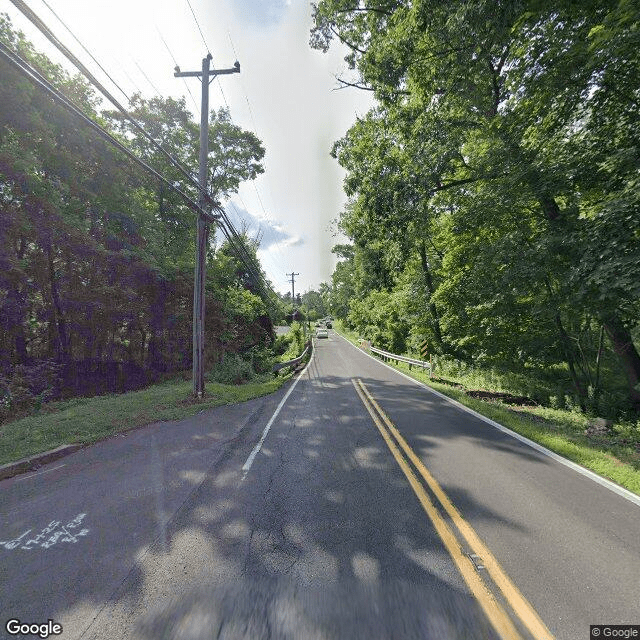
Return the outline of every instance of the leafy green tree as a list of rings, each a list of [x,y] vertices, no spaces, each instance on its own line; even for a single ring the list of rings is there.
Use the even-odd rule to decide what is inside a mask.
[[[428,0],[406,3],[380,1],[363,7],[343,0],[322,0],[315,6],[311,45],[326,50],[335,37],[351,49],[346,59],[357,78],[350,83],[373,91],[380,105],[364,119],[359,120],[336,147],[335,154],[348,171],[345,187],[354,200],[343,216],[343,226],[358,248],[374,248],[379,241],[387,258],[400,255],[402,268],[411,258],[411,245],[393,237],[397,229],[407,230],[415,249],[433,248],[432,256],[426,255],[431,281],[426,302],[432,306],[431,329],[439,326],[444,350],[454,348],[471,357],[509,359],[520,353],[539,361],[564,360],[583,406],[589,378],[578,327],[602,325],[627,375],[630,401],[640,408],[640,358],[633,340],[637,320],[639,261],[636,169],[638,118],[637,31],[638,9],[633,2],[538,3],[438,2]],[[364,291],[390,287],[383,276],[377,286],[360,280]]]
[[[54,395],[114,391],[141,385],[164,374],[190,367],[194,228],[193,214],[173,194],[124,156],[2,58],[0,92],[0,404],[16,407],[25,405],[14,393],[27,380],[27,402],[35,402],[47,385]],[[254,275],[230,256],[224,243],[217,257],[209,253],[206,330],[211,347],[210,362],[226,352],[270,343],[271,325]],[[38,70],[88,116],[106,126],[167,177],[178,180],[180,176],[163,155],[114,113],[98,114],[99,101],[89,85],[39,54],[4,14],[0,18],[0,40]],[[209,179],[218,197],[225,197],[245,179],[253,179],[262,169],[263,147],[256,137],[233,124],[225,110],[213,115],[211,124],[212,156]],[[197,129],[181,101],[157,98],[146,101],[136,95],[130,106],[145,128],[193,173],[196,165],[198,142]],[[257,264],[256,247],[244,239],[245,247]],[[226,330],[231,339],[221,340]]]

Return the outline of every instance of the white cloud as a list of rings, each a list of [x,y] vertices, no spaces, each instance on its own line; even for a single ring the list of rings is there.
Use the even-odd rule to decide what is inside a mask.
[[[247,210],[231,200],[225,208],[228,216],[238,231],[246,231],[250,238],[260,237],[260,250],[265,251],[276,245],[283,247],[301,246],[305,241],[299,236],[290,234],[283,225],[263,217],[258,217],[251,214]]]

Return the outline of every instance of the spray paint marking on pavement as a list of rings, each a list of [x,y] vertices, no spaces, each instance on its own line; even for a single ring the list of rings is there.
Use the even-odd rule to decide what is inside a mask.
[[[518,620],[538,640],[553,640],[553,636],[534,610],[507,576],[486,546],[482,543],[469,524],[462,518],[439,485],[431,475],[360,380],[352,380],[357,393],[406,477],[469,588],[499,636],[505,640],[522,639],[521,634],[517,630],[511,618],[495,598],[481,577],[469,555],[464,553],[455,532],[446,522],[415,473],[417,471],[467,543],[475,553],[470,555],[482,558],[483,564]]]
[[[69,543],[77,543],[79,538],[86,536],[90,530],[85,528],[77,530],[86,516],[86,513],[80,513],[65,525],[61,526],[61,521],[52,521],[38,534],[32,538],[27,538],[28,534],[33,530],[29,529],[15,539],[7,541],[0,541],[0,546],[7,550],[21,549],[26,550],[30,550],[37,547],[48,549],[58,543],[64,542]]]

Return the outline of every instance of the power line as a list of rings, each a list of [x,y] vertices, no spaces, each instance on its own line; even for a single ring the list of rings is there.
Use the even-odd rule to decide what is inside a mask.
[[[270,261],[275,273],[276,273],[284,269],[282,264],[277,264],[273,257],[265,249],[265,255]],[[234,210],[238,219],[243,219],[236,205],[233,200],[229,200],[229,204]],[[250,215],[246,204],[238,192],[236,195],[240,201],[246,212]],[[262,226],[258,219],[258,232],[261,233],[262,231]]]
[[[0,55],[11,64],[34,84],[42,89],[68,110],[88,125],[104,139],[124,153],[146,171],[161,181],[180,196],[191,209],[204,217],[210,222],[218,224],[229,241],[232,248],[240,260],[246,267],[261,292],[265,297],[265,303],[269,304],[274,308],[270,298],[270,292],[253,258],[246,249],[242,240],[237,232],[226,216],[224,210],[220,207],[218,211],[222,218],[214,218],[202,209],[171,181],[166,178],[138,157],[106,130],[83,113],[80,108],[76,105],[50,83],[47,79],[16,53],[0,41]]]
[[[255,132],[257,132],[257,128],[250,100],[244,86],[242,79],[240,79],[240,84],[248,109],[252,125]],[[265,218],[269,219],[256,183],[254,180],[253,185],[260,206]],[[230,31],[228,31],[228,36],[234,55],[237,60],[238,56]],[[279,242],[275,243],[276,249],[279,254],[281,259],[285,260],[279,246]]]
[[[232,241],[226,233],[223,225],[227,226],[232,236],[240,251],[244,257],[243,261],[253,275],[263,294],[269,297],[275,294],[265,281],[261,269],[260,265],[256,258],[250,254],[246,248],[243,237],[238,234],[228,217],[226,211],[222,208],[220,221],[223,232],[231,243]]]
[[[190,0],[186,0],[188,6],[190,10],[195,22],[206,50],[209,55],[211,55],[210,49],[207,43],[194,10],[190,2]],[[217,82],[225,105],[228,111],[230,111],[230,109],[219,77],[215,77]],[[212,67],[215,71],[215,67],[212,63]]]
[[[21,0],[10,0],[45,36],[60,51],[87,77],[92,84],[130,120],[136,129],[141,133],[176,166],[192,185],[204,196],[206,203],[219,214],[213,217],[194,202],[174,184],[134,154],[105,129],[86,116],[82,110],[57,89],[42,75],[18,55],[0,42],[0,53],[24,75],[51,95],[66,108],[80,118],[106,140],[118,148],[145,170],[153,175],[181,196],[190,208],[210,222],[217,223],[222,227],[221,216],[229,230],[223,229],[224,235],[230,234],[237,244],[239,237],[237,232],[226,216],[226,213],[219,203],[212,198],[208,191],[201,189],[200,185],[183,166],[145,131],[130,114],[71,51],[62,43],[42,20]],[[261,274],[256,272],[253,259],[240,241],[239,256],[256,279],[258,286],[263,287]]]
[[[102,71],[112,83],[124,96],[129,103],[131,101],[128,95],[113,78],[104,68],[100,63],[85,46],[76,36],[69,26],[64,21],[45,0],[42,0],[43,3],[62,25],[83,50],[87,53],[91,59]]]
[[[133,57],[129,56],[131,57],[131,59],[142,74],[152,88],[158,96],[162,94],[161,93],[152,82],[144,70]]]
[[[172,59],[174,64],[176,68],[179,66],[176,59],[159,29],[156,24],[156,29],[160,38]],[[195,108],[197,113],[198,106],[196,101],[192,93],[188,84],[184,78],[182,78],[184,84],[193,102]]]
[[[206,41],[203,33],[195,13],[190,2],[190,0],[186,0],[188,6],[191,12],[203,42],[208,54],[210,54],[210,50]]]
[[[194,201],[171,181],[166,178],[137,156],[105,129],[90,118],[76,105],[50,83],[47,79],[16,53],[0,41],[0,54],[34,84],[44,90],[58,102],[88,125],[104,139],[124,153],[146,171],[161,181],[180,196],[192,210],[204,216],[213,223],[216,219],[200,208]]]
[[[207,204],[219,209],[219,203],[212,199],[209,193],[202,189],[198,182],[182,164],[176,159],[143,128],[120,102],[112,95],[74,54],[62,43],[42,20],[29,8],[23,0],[10,0],[43,34],[46,38],[74,64],[105,97],[121,111],[134,126],[136,130],[151,142],[155,148],[161,152],[200,193],[207,199]]]
[[[117,63],[119,67],[124,74],[127,78],[138,94],[142,95],[142,91],[140,87],[123,66],[119,60]]]

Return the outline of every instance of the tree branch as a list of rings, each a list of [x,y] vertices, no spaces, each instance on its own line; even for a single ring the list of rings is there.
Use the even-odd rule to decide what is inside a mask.
[[[365,51],[359,48],[348,41],[337,31],[331,26],[329,26],[329,30],[344,44],[353,50],[363,55],[367,54]]]
[[[379,13],[384,15],[389,16],[393,15],[393,12],[385,10],[380,8],[372,7],[353,7],[355,8],[339,9],[334,12],[339,13],[366,12],[372,12]]]
[[[348,87],[352,87],[372,92],[377,91],[383,91],[383,89],[377,89],[373,87],[367,86],[360,84],[347,82],[337,76],[334,76],[335,79],[343,85],[332,90],[340,90]],[[392,95],[408,95],[411,93],[409,91],[401,90],[389,89],[388,93]]]
[[[337,76],[334,76],[336,80],[342,84],[343,86],[335,88],[331,90],[337,90],[344,89],[348,87],[352,87],[368,91],[375,91],[375,88],[354,83],[350,83],[341,79]]]

